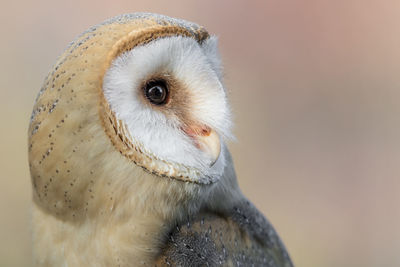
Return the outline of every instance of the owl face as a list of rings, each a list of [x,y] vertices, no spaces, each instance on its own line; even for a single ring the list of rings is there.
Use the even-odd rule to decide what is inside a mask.
[[[225,165],[224,154],[220,153],[224,138],[230,137],[231,119],[225,90],[221,80],[221,69],[217,46],[217,38],[209,37],[200,43],[193,38],[181,36],[170,36],[153,40],[145,44],[136,46],[115,58],[106,72],[103,79],[103,94],[114,119],[115,134],[120,135],[120,139],[129,144],[136,154],[135,163],[151,172],[193,182],[208,183],[217,180],[222,173]]]

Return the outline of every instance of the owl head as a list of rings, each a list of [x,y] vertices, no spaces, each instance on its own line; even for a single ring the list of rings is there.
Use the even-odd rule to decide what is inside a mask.
[[[222,177],[229,157],[223,140],[231,136],[231,118],[226,91],[222,82],[221,66],[217,48],[217,38],[209,35],[205,29],[193,23],[153,14],[137,13],[113,18],[89,29],[72,42],[60,57],[47,78],[37,98],[32,115],[29,130],[29,159],[35,200],[56,213],[66,209],[81,210],[95,197],[92,193],[100,179],[101,189],[118,179],[127,183],[146,173],[161,180],[173,179],[174,183],[213,184]]]

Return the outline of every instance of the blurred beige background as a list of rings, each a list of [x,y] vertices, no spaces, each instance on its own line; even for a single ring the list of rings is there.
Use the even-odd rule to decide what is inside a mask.
[[[31,195],[27,159],[26,136],[28,121],[35,97],[45,76],[57,57],[73,38],[88,27],[114,15],[139,11],[149,11],[187,19],[205,26],[210,32],[218,35],[226,72],[226,82],[235,116],[237,142],[229,144],[235,159],[240,185],[248,197],[267,215],[279,232],[297,266],[335,267],[340,266],[400,266],[400,62],[400,1],[394,0],[298,0],[232,1],[228,0],[176,1],[108,1],[104,0],[88,1],[1,1],[0,20],[0,114],[1,118],[0,161],[1,166],[0,197],[0,266],[30,266],[29,208]]]

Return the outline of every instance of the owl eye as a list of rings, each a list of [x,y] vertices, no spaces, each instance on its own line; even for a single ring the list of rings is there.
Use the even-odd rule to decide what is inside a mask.
[[[162,105],[166,103],[168,98],[168,94],[169,92],[165,82],[161,80],[156,80],[158,81],[151,81],[146,84],[144,88],[144,92],[147,99],[152,103],[156,105]]]

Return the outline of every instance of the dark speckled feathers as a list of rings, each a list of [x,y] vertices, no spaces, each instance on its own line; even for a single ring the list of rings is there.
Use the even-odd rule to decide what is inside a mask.
[[[244,201],[239,205],[235,206],[230,212],[230,214],[219,214],[204,212],[199,214],[193,218],[189,219],[183,224],[174,228],[170,235],[157,266],[255,266],[288,267],[293,266],[287,253],[283,245],[271,224],[263,216],[249,201]]]

